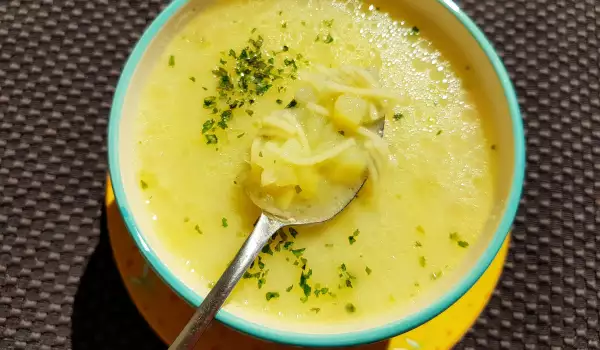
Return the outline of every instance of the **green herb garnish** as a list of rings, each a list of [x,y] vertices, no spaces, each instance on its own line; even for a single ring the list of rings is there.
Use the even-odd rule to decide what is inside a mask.
[[[449,236],[450,240],[457,242],[458,246],[462,248],[467,248],[469,245],[469,243],[461,238],[459,234],[456,232],[451,232]]]
[[[190,81],[195,82],[196,82],[196,78],[194,76],[190,76],[189,79]]]
[[[204,134],[209,131],[214,127],[215,121],[212,119],[208,119],[210,120],[205,121],[203,125],[202,132]]]
[[[269,301],[274,298],[279,298],[279,296],[280,296],[278,292],[267,292],[266,295],[266,300]]]
[[[212,134],[206,134],[205,136],[206,140],[206,144],[214,144],[218,143],[218,139],[216,135]]]
[[[223,217],[222,220],[222,227],[227,228],[228,226],[228,222],[227,218]]]
[[[292,284],[291,286],[290,286],[286,288],[286,292],[290,292],[292,290],[293,286]]]
[[[426,260],[425,256],[420,256],[419,259],[419,263],[421,267],[425,267],[426,265]]]
[[[393,116],[394,120],[399,120],[403,118],[405,116],[402,113],[398,112],[396,114],[395,112]]]
[[[276,102],[277,104],[281,104],[284,102],[280,99],[277,99]]]
[[[333,42],[334,40],[332,36],[330,35],[332,34],[328,34],[325,40],[324,39],[324,43],[329,44]]]
[[[442,130],[439,130],[436,134],[436,136],[438,136],[442,134]]]
[[[319,308],[311,308],[310,311],[314,311],[315,313],[319,313],[321,309]]]
[[[214,107],[216,105],[216,101],[217,97],[215,96],[209,96],[204,99],[204,103],[203,105],[205,109],[209,109]]]
[[[348,238],[350,245],[354,244],[356,242],[356,238],[360,233],[361,232],[357,229],[353,232],[352,236],[349,236]]]
[[[413,26],[410,31],[409,35],[419,35],[420,31],[419,27]]]
[[[238,138],[240,138],[244,136],[246,134],[244,133],[240,133],[242,134],[238,134],[237,137]]]
[[[290,235],[294,238],[297,236],[298,232],[292,227],[289,228]]]
[[[140,180],[140,186],[142,190],[146,190],[148,188],[148,184],[143,180]]]
[[[262,262],[262,257],[260,256],[258,256],[258,263],[259,269],[263,270],[265,266],[264,262]]]
[[[415,245],[414,246],[418,248],[418,247],[422,247],[422,243],[419,241],[415,241]]]
[[[330,248],[332,248],[334,245],[330,243],[326,243],[325,246],[325,247]]]
[[[168,63],[169,68],[170,67],[174,67],[175,65],[175,57],[174,55],[170,55]]]
[[[365,268],[365,272],[368,274],[366,275],[370,275],[372,272],[372,271],[368,266]]]
[[[301,257],[306,249],[307,248],[300,248],[302,249],[291,250],[292,253],[297,257]]]
[[[261,252],[267,254],[272,255],[274,254],[269,244],[265,245],[262,249]]]
[[[308,283],[308,281],[312,275],[312,269],[309,269],[307,273],[303,272],[301,272],[300,280],[299,285],[302,289],[306,299],[303,300],[305,301],[310,296],[312,289],[312,288]]]
[[[197,233],[202,234],[203,234],[203,233],[200,228],[199,225],[195,225],[194,229]]]
[[[294,99],[293,98],[285,108],[293,108],[297,106],[297,101]]]
[[[345,310],[349,313],[354,313],[356,310],[355,306],[351,303],[347,303],[345,307]]]
[[[302,188],[298,185],[296,185],[295,188],[295,192],[298,194],[302,192]]]
[[[334,20],[335,19],[332,19],[328,20],[324,20],[323,23],[326,27],[331,28],[333,24]]]

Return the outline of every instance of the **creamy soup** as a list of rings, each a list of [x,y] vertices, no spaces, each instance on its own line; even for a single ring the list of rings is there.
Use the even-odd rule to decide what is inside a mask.
[[[133,164],[144,203],[144,216],[136,219],[152,222],[154,241],[160,244],[159,252],[184,283],[204,296],[249,235],[261,211],[248,198],[241,175],[248,171],[253,143],[263,130],[265,117],[305,107],[293,104],[310,74],[322,74],[317,67],[334,70],[356,67],[368,71],[379,90],[389,95],[384,106],[376,106],[385,121],[386,166],[377,167],[374,177],[366,161],[355,163],[363,149],[355,148],[343,161],[318,165],[319,179],[341,183],[349,177],[370,174],[367,182],[351,205],[331,221],[316,226],[287,228],[275,235],[230,297],[225,309],[275,328],[316,332],[369,326],[381,319],[396,319],[415,311],[415,305],[423,305],[428,293],[448,279],[476,243],[490,212],[493,198],[493,146],[487,140],[476,101],[462,75],[466,65],[452,65],[428,38],[426,29],[406,18],[394,18],[372,6],[354,2],[284,0],[224,1],[196,13],[166,47],[161,58],[149,76],[140,101],[135,130],[135,160]],[[309,119],[302,122],[309,138],[324,129],[337,131],[340,143],[359,125],[351,114],[342,120]],[[290,197],[276,204],[285,206],[314,190],[324,197],[323,187],[306,185],[296,177],[280,186],[294,191],[273,192],[273,198],[284,192]],[[350,93],[345,107],[349,114],[360,109],[369,116],[369,97],[358,103]],[[260,177],[264,186],[280,181],[287,168],[282,165],[276,178]]]

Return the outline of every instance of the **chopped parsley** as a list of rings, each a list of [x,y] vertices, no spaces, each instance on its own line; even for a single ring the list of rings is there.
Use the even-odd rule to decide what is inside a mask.
[[[426,260],[425,256],[420,256],[419,259],[419,263],[421,267],[425,267],[426,265]]]
[[[285,29],[286,27],[287,29],[287,22],[283,21],[281,25],[281,27]]]
[[[354,313],[356,311],[356,307],[351,303],[347,303],[345,307],[345,310],[349,313]]]
[[[216,144],[218,143],[218,139],[216,135],[212,134],[206,134],[205,136],[206,140],[206,144]]]
[[[413,26],[410,31],[408,35],[415,36],[420,34],[420,30],[417,26]]]
[[[247,109],[245,112],[250,116],[251,116],[255,113],[251,110]]]
[[[413,246],[418,247],[416,248],[422,247],[422,243],[419,241],[415,241],[415,245]]]
[[[403,118],[405,116],[402,113],[398,112],[396,114],[395,112],[393,116],[394,120],[399,120]]]
[[[261,252],[267,254],[272,255],[274,254],[269,244],[267,244],[262,248]]]
[[[306,274],[303,270],[301,273],[299,284],[300,288],[302,288],[304,295],[304,297],[300,299],[302,300],[300,301],[306,302],[312,291],[312,287],[308,284],[308,281],[312,275],[312,269],[309,269],[307,273]]]
[[[312,311],[316,313],[319,313],[321,309],[319,308],[311,308],[310,311]]]
[[[184,217],[183,222],[186,223],[190,221],[189,217]]]
[[[288,242],[285,242],[283,246],[284,249],[289,250],[294,243],[295,242],[291,242],[292,241]]]
[[[232,115],[232,111],[230,110],[226,110],[221,113],[221,120],[217,123],[220,128],[222,129],[226,129],[228,125],[227,126],[227,122],[231,119]]]
[[[193,82],[196,82],[196,78],[194,76],[190,76],[192,77],[189,77],[189,80]]]
[[[324,43],[329,44],[333,42],[334,40],[330,33],[329,33],[325,39],[324,38]]]
[[[372,271],[368,266],[365,268],[365,272],[368,274],[366,275],[370,275],[372,272]]]
[[[210,120],[205,121],[203,125],[202,132],[202,134],[204,134],[211,130],[214,126],[215,122],[213,119],[208,119]]]
[[[295,188],[295,192],[298,194],[302,192],[302,188],[298,185],[296,185]]]
[[[203,233],[200,228],[199,225],[195,225],[194,229],[197,233],[202,234],[203,234]]]
[[[442,134],[442,130],[439,130],[436,134],[436,136],[438,136]]]
[[[203,105],[205,109],[209,109],[213,108],[216,104],[216,101],[217,97],[215,96],[209,96],[204,99],[204,103]]]
[[[300,248],[302,249],[291,250],[291,251],[295,256],[299,258],[300,257],[301,257],[306,249],[307,248]]]
[[[356,229],[351,236],[348,237],[349,243],[351,245],[355,243],[356,242],[356,238],[360,233],[361,232],[357,229]]]
[[[280,99],[277,99],[276,102],[277,104],[281,104],[284,102]]]
[[[264,262],[262,262],[262,257],[260,256],[258,256],[258,263],[259,269],[263,270],[265,266]]]
[[[297,103],[298,102],[294,99],[293,98],[285,108],[292,108],[296,107]]]
[[[142,190],[146,190],[148,188],[148,184],[143,180],[140,180],[140,186]]]
[[[228,226],[228,222],[227,218],[223,217],[221,221],[222,223],[222,227],[227,228]]]
[[[317,297],[319,297],[319,295],[325,295],[329,292],[329,288],[325,287],[322,287],[322,289],[318,283],[315,287],[314,295]]]
[[[241,138],[242,137],[245,135],[245,132],[242,133],[237,135],[237,138]]]
[[[325,247],[330,248],[332,248],[334,245],[330,243],[326,243],[325,246]]]
[[[323,25],[324,25],[329,28],[331,28],[333,24],[334,20],[335,19],[331,19],[329,20],[325,20],[323,21]]]
[[[298,233],[294,228],[290,227],[289,230],[290,233],[293,238],[297,238],[296,237]]]
[[[277,292],[267,292],[266,295],[266,300],[269,301],[274,298],[279,298],[280,294]]]
[[[290,292],[293,288],[293,285],[290,286],[286,288],[286,292]]]
[[[459,234],[457,232],[454,232],[450,233],[449,237],[451,241],[455,241],[458,245],[459,247],[463,248],[467,248],[469,245],[469,243],[461,238]]]
[[[175,57],[174,55],[170,55],[168,63],[169,68],[170,67],[174,67],[175,65]]]
[[[348,271],[346,266],[343,262],[338,269],[339,274],[338,275],[343,281],[343,285],[341,285],[340,286],[341,289],[344,286],[348,288],[353,288],[352,281],[354,279],[356,279],[356,277]]]

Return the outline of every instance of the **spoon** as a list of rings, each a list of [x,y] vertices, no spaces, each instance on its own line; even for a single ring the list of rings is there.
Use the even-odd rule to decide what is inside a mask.
[[[192,350],[201,336],[211,323],[215,316],[243,275],[255,260],[268,241],[279,229],[292,225],[300,225],[317,224],[330,220],[344,210],[355,198],[367,179],[366,175],[363,180],[352,190],[346,198],[338,198],[336,205],[321,213],[319,217],[285,217],[274,213],[272,208],[261,207],[265,204],[250,193],[247,194],[255,204],[263,210],[253,230],[225,271],[205,298],[181,332],[169,348],[169,350]],[[384,119],[372,126],[378,131],[379,135],[383,137]]]

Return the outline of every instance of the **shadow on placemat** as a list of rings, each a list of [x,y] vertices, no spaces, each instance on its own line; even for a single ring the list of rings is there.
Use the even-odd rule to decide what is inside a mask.
[[[92,349],[108,349],[112,350],[127,349],[166,349],[166,345],[157,336],[142,317],[129,297],[114,260],[108,234],[105,208],[103,208],[101,220],[101,231],[99,243],[89,260],[88,264],[80,280],[80,284],[74,300],[72,318],[72,333],[71,338],[73,350]]]

